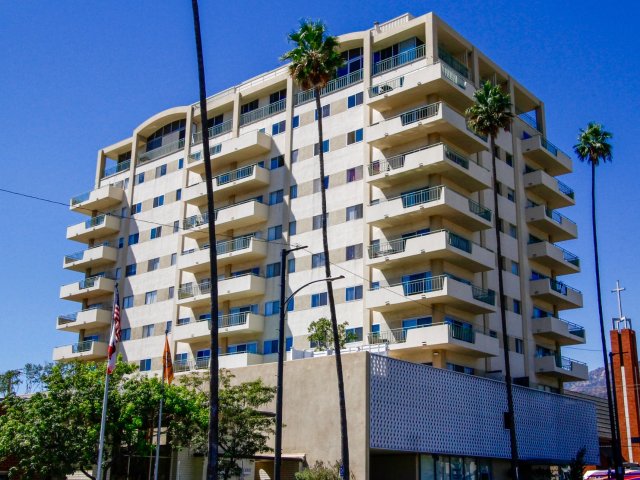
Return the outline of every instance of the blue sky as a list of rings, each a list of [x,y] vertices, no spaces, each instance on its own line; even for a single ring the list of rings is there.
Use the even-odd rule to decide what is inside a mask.
[[[335,35],[370,28],[375,20],[382,22],[408,11],[417,16],[432,10],[545,101],[550,140],[569,153],[579,128],[591,120],[599,121],[614,133],[614,162],[598,170],[599,221],[605,316],[609,320],[616,312],[615,297],[608,292],[619,278],[628,291],[624,296],[625,313],[632,318],[640,311],[640,249],[636,246],[640,225],[636,179],[640,177],[640,167],[633,144],[640,131],[640,97],[637,92],[640,75],[640,38],[634,30],[640,9],[636,2],[611,2],[499,1],[340,1],[308,2],[299,0],[274,2],[252,1],[222,2],[200,1],[208,91],[209,95],[279,65],[278,58],[287,48],[286,35],[302,17],[322,18]],[[56,2],[0,2],[0,49],[4,61],[0,83],[0,188],[16,190],[66,202],[72,196],[91,189],[97,150],[128,136],[137,125],[155,113],[169,107],[194,103],[198,93],[190,1],[119,1],[82,3],[60,0]],[[61,269],[63,255],[83,248],[65,240],[65,227],[81,220],[63,207],[0,193],[0,249],[4,258],[0,286],[0,371],[50,359],[53,346],[72,343],[74,335],[55,332],[55,315],[74,311],[77,305],[57,299],[60,285],[78,280],[78,274]],[[580,238],[564,245],[582,258],[582,274],[566,277],[566,283],[584,292],[585,309],[563,313],[562,317],[587,327],[588,343],[582,347],[564,349],[565,355],[588,362],[592,369],[601,365],[590,230],[589,169],[576,162],[575,172],[561,179],[576,190],[577,206],[563,212],[579,224]]]

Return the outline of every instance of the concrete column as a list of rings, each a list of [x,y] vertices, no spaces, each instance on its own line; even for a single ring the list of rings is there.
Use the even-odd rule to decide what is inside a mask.
[[[425,54],[427,65],[434,63],[438,61],[438,54],[437,45],[438,41],[437,32],[437,17],[431,13],[427,15],[425,23]]]
[[[239,133],[240,109],[241,96],[239,92],[235,92],[235,96],[233,106],[232,126],[231,133],[231,137],[234,138],[238,137]]]
[[[546,137],[547,133],[546,132],[546,122],[545,107],[544,102],[540,102],[539,106],[536,109],[536,122],[538,126],[539,131]]]
[[[99,150],[97,156],[96,168],[95,179],[95,189],[99,188],[101,178],[103,174],[105,165],[106,157],[104,150]]]

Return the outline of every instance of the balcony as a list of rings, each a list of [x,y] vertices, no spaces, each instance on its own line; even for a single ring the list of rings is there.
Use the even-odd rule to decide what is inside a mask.
[[[537,162],[549,175],[556,176],[572,172],[572,165],[571,158],[563,152],[541,135],[535,135],[535,136],[521,140],[522,150],[523,154]]]
[[[261,354],[245,352],[226,354],[218,356],[218,363],[219,369],[230,369],[260,364],[263,362],[263,357]],[[174,371],[179,374],[187,372],[208,371],[210,363],[210,357],[202,357],[197,359],[184,361],[176,360],[174,363]]]
[[[271,149],[272,138],[267,134],[258,130],[253,130],[237,137],[226,140],[211,150],[211,158],[214,169],[228,167],[229,164],[236,161],[251,158],[269,152]],[[204,155],[198,152],[189,156],[187,168],[191,171],[203,175],[205,170],[204,163]]]
[[[241,127],[258,121],[269,117],[278,113],[283,112],[286,108],[286,98],[257,109],[240,115],[240,119],[239,123]]]
[[[122,182],[119,182],[119,185],[108,185],[86,193],[73,197],[70,201],[70,210],[76,212],[83,213],[89,215],[94,211],[104,211],[118,205],[122,202],[124,195],[124,191],[122,188]]]
[[[576,273],[580,271],[580,260],[577,256],[562,248],[549,242],[541,241],[542,242],[529,243],[527,247],[528,256],[531,261],[545,266],[551,269],[555,275],[562,275]]]
[[[218,201],[225,196],[245,194],[252,191],[269,185],[270,181],[270,175],[269,171],[260,165],[254,164],[229,172],[214,177],[213,182],[213,187],[214,201]],[[184,195],[184,199],[187,203],[199,206],[206,205],[207,199],[206,183],[204,181],[187,187]]]
[[[152,161],[165,156],[175,153],[184,149],[185,145],[185,140],[186,139],[182,138],[145,152],[138,152],[138,164],[141,165]]]
[[[534,193],[544,199],[548,207],[552,209],[575,205],[575,195],[573,190],[565,184],[542,170],[539,170],[524,174],[524,185],[526,189]]]
[[[131,162],[130,160],[124,160],[104,169],[103,174],[101,178],[102,179],[112,176],[125,171],[129,170]]]
[[[236,300],[265,294],[265,279],[255,274],[244,274],[244,275],[223,279],[218,281],[218,298],[220,302]],[[207,307],[210,303],[211,281],[206,281],[194,284],[192,283],[181,285],[178,292],[178,305],[190,308]]]
[[[268,206],[255,199],[251,199],[241,202],[216,209],[214,211],[217,232],[221,232],[232,229],[236,229],[257,224],[262,222],[266,222],[268,218]],[[209,219],[206,211],[204,214],[191,216],[184,219],[183,224],[183,234],[192,238],[205,238],[208,234],[208,227]]]
[[[106,308],[102,306],[98,308],[91,308],[70,314],[60,315],[57,318],[57,323],[56,327],[58,330],[76,332],[85,329],[106,328],[110,327],[112,319],[112,311],[110,307]]]
[[[565,357],[551,355],[535,358],[535,369],[537,374],[553,376],[565,382],[584,381],[588,379],[588,367],[585,363]]]
[[[436,94],[455,107],[463,110],[472,104],[474,99],[475,86],[463,75],[456,71],[444,61],[429,65],[424,60],[414,63],[415,68],[391,79],[385,79],[381,81],[374,81],[368,92],[367,104],[380,112],[402,107],[411,98],[424,98],[429,95]]]
[[[408,152],[385,159],[375,161],[369,164],[367,181],[380,189],[401,183],[412,177],[434,174],[444,175],[471,192],[490,188],[492,179],[489,171],[447,145],[440,143]]]
[[[230,132],[232,129],[232,120],[230,119],[219,124],[213,126],[208,129],[208,137],[210,142],[217,137],[226,133]],[[192,134],[192,139],[191,146],[202,143],[202,131]]]
[[[385,149],[401,145],[408,142],[426,138],[431,133],[439,133],[445,142],[451,142],[469,152],[476,152],[487,149],[486,139],[482,138],[468,128],[465,117],[445,103],[438,102],[410,110],[396,116],[388,118],[370,126],[366,130],[366,142],[379,149]]]
[[[73,344],[54,348],[53,355],[53,361],[68,361],[80,359],[87,360],[106,360],[108,345],[106,342],[89,340]]]
[[[499,343],[497,338],[493,338],[477,331],[470,325],[462,325],[447,323],[440,323],[410,329],[402,328],[369,334],[369,344],[388,344],[389,356],[402,358],[402,354],[417,352],[444,350],[477,357],[493,357],[499,355]]]
[[[242,263],[249,262],[266,258],[267,250],[267,243],[258,239],[251,235],[249,236],[240,237],[227,241],[217,243],[217,259],[219,267],[234,262]],[[196,249],[183,252],[178,261],[178,269],[193,273],[210,272],[209,253],[209,246],[205,245],[199,249]]]
[[[368,223],[381,228],[399,225],[408,225],[412,222],[430,216],[443,216],[472,231],[484,230],[492,227],[491,219],[493,214],[489,209],[445,186],[436,186],[402,194],[401,196],[384,200],[374,200],[367,209],[366,217]]]
[[[543,205],[529,207],[525,209],[527,222],[533,226],[549,234],[553,239],[553,241],[560,241],[573,239],[577,238],[578,233],[576,223],[556,211],[550,209]]]
[[[250,312],[222,315],[218,322],[218,337],[226,337],[239,334],[254,333],[261,333],[264,329],[264,317]],[[177,326],[173,333],[173,340],[188,343],[200,343],[210,338],[210,330],[209,321],[192,321],[188,323]]]
[[[530,281],[530,295],[557,306],[560,309],[582,308],[583,304],[583,297],[581,292],[559,281],[549,278],[542,278]]]
[[[91,247],[85,250],[65,256],[63,263],[63,268],[71,270],[83,272],[91,268],[98,268],[104,266],[113,265],[117,259],[118,249],[105,242],[105,243]]]
[[[554,341],[561,345],[569,345],[584,344],[586,340],[584,327],[555,317],[544,317],[542,318],[533,318],[531,321],[533,334]]]
[[[424,279],[409,281],[369,290],[366,296],[366,307],[372,310],[381,312],[400,311],[409,308],[415,308],[416,304],[427,306],[431,306],[435,304],[446,304],[476,314],[495,312],[495,292],[483,289],[474,285],[453,278],[447,275],[442,275]]]
[[[106,295],[113,294],[115,287],[115,280],[101,276],[93,276],[84,279],[78,282],[62,286],[60,290],[60,299],[74,301],[80,301]]]
[[[67,228],[66,239],[85,243],[91,240],[103,237],[117,233],[120,229],[120,218],[113,216],[103,214],[89,219],[85,221]]]
[[[321,98],[327,95],[343,89],[362,81],[363,73],[362,69],[329,81],[322,89],[320,93]],[[294,98],[294,105],[299,105],[307,103],[315,99],[315,89],[309,89],[297,93]]]
[[[472,272],[478,272],[492,270],[495,266],[495,253],[471,241],[452,232],[440,230],[427,233],[428,234],[393,240],[385,243],[375,243],[369,246],[367,265],[381,270],[403,266],[415,265],[434,259],[440,259],[460,266]]]

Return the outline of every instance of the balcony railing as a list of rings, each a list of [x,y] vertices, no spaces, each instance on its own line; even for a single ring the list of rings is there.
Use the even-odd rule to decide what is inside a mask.
[[[215,177],[214,179],[217,186],[221,186],[229,183],[235,181],[240,180],[244,178],[250,177],[254,172],[255,168],[258,167],[258,164],[253,164],[228,172],[224,173]]]
[[[216,243],[216,253],[219,255],[228,253],[249,248],[252,238],[256,238],[254,234],[244,236],[235,238],[231,240]],[[198,249],[191,249],[191,250],[182,251],[182,255],[187,255],[193,253]],[[211,247],[207,244],[199,248],[199,250],[207,250]]]
[[[516,110],[516,114],[518,118],[533,128],[538,131],[540,130],[538,126],[537,119],[529,113],[527,112],[523,112],[517,109]]]
[[[557,183],[559,191],[563,193],[569,197],[573,199],[575,198],[575,194],[573,189],[559,180],[557,180]]]
[[[398,343],[406,343],[407,337],[409,331],[443,325],[447,325],[452,338],[470,343],[475,343],[475,331],[470,324],[456,324],[448,322],[424,325],[415,327],[391,329],[386,331],[368,333],[368,344],[382,344],[387,343],[391,344]]]
[[[446,230],[437,230],[423,234],[419,234],[401,238],[382,243],[373,243],[368,247],[369,259],[377,258],[404,252],[406,248],[406,242],[410,239],[437,234],[442,232],[446,232],[447,240],[450,245],[471,254],[473,242],[454,233]]]
[[[88,277],[79,281],[78,285],[80,289],[90,288],[94,286],[101,278],[110,278],[110,275],[106,274],[95,275],[95,276]]]
[[[421,45],[383,60],[379,61],[373,65],[373,75],[377,75],[405,64],[410,63],[424,57],[425,55],[425,45]]]
[[[130,160],[125,161],[117,163],[115,166],[109,168],[105,168],[102,178],[105,178],[116,174],[130,169]]]
[[[231,314],[221,315],[218,318],[218,327],[222,328],[245,325],[248,321],[248,317],[251,312],[240,312]],[[196,323],[204,321],[209,321],[209,318],[197,318]],[[187,325],[192,322],[188,321],[179,324],[179,326]],[[211,326],[209,322],[209,327]]]
[[[86,229],[101,225],[105,223],[106,215],[107,214],[103,214],[89,219],[87,219],[84,223]]]
[[[178,298],[181,299],[189,298],[201,295],[210,294],[212,282],[209,280],[194,284],[192,283],[181,285],[178,291]],[[220,280],[225,280],[233,278],[237,278],[241,277],[250,276],[260,277],[260,275],[254,272],[250,272],[241,275],[233,276],[226,278]]]
[[[557,156],[559,151],[558,147],[557,147],[549,141],[544,137],[541,136],[541,144],[544,148],[555,156]]]
[[[369,165],[369,173],[371,176],[404,167],[406,158],[409,155],[440,146],[441,144],[435,144],[413,150],[385,159],[372,161]],[[465,156],[454,150],[446,144],[442,144],[443,145],[446,158],[452,161],[465,169],[469,169],[469,163],[471,160]]]
[[[325,87],[320,92],[321,97],[334,92],[345,88],[351,85],[362,81],[363,74],[363,70],[361,69],[351,73],[329,81]],[[294,105],[300,105],[315,99],[315,89],[309,89],[298,93],[294,96]]]
[[[569,371],[573,371],[574,364],[585,365],[586,367],[586,363],[582,362],[566,357],[558,355],[555,355],[556,366],[564,370]]]
[[[579,290],[569,286],[558,280],[549,278],[550,288],[560,294],[566,296],[568,295],[568,291],[572,291],[581,294]]]
[[[101,247],[108,247],[112,245],[109,241],[105,241],[105,242],[98,244],[81,251],[71,254],[65,255],[64,260],[65,264],[74,262],[83,259],[85,253],[93,249]]]
[[[574,224],[576,223],[569,219],[565,216],[554,210],[548,209],[550,208],[545,208],[545,212],[546,216],[554,221],[559,224],[570,223],[576,225]]]
[[[402,113],[400,116],[402,125],[404,126],[410,124],[415,123],[424,119],[432,117],[438,115],[440,110],[441,102],[428,105],[406,112]]]
[[[275,102],[258,109],[245,113],[240,116],[240,126],[246,125],[257,121],[283,111],[286,107],[286,98]]]
[[[564,260],[567,262],[572,264],[576,266],[576,267],[580,267],[580,260],[578,256],[556,245],[556,247],[560,249],[562,251]]]
[[[442,71],[442,75],[453,83],[460,87],[460,88],[465,89],[467,84],[468,75],[464,75],[457,71],[449,65],[443,62],[441,65]]]
[[[375,85],[369,88],[369,97],[372,98],[389,92],[397,88],[401,88],[404,84],[404,76],[400,76],[389,80]]]
[[[111,311],[111,306],[97,304],[93,305],[89,308],[84,309],[80,311],[67,314],[62,314],[57,316],[57,321],[58,325],[62,325],[75,322],[79,313],[97,310],[106,310]]]
[[[183,230],[187,230],[195,228],[209,223],[209,219],[208,212],[202,214],[198,214],[188,217],[183,220]],[[263,203],[258,200],[254,198],[246,200],[226,206],[218,208],[214,210],[214,221],[216,220],[219,212],[226,209],[235,207],[247,203],[254,202]]]
[[[230,119],[219,124],[208,128],[208,137],[210,140],[225,133],[231,132],[232,126],[232,120]],[[202,142],[203,132],[201,131],[192,135],[192,139],[191,146]]]
[[[440,47],[438,49],[438,55],[439,59],[459,74],[463,75],[465,78],[469,78],[469,71],[468,67],[455,58],[452,54],[445,50]]]
[[[553,318],[567,325],[568,330],[570,334],[583,338],[585,338],[585,328],[582,326],[557,317],[535,317],[531,320],[538,320],[546,318]]]
[[[185,139],[183,138],[175,141],[146,152],[140,152],[138,155],[138,163],[143,164],[164,156],[174,153],[184,148],[185,143]]]
[[[91,351],[93,344],[97,340],[87,340],[73,344],[72,345],[72,353],[76,354]]]
[[[491,221],[492,215],[492,211],[478,203],[470,199],[468,199],[470,211],[475,214],[488,221]]]

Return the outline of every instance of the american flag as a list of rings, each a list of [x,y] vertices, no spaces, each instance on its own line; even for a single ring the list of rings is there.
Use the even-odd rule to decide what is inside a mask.
[[[113,310],[113,318],[111,334],[108,349],[108,360],[107,373],[112,374],[115,368],[117,355],[116,354],[117,345],[121,338],[120,310],[119,303],[119,297],[117,283],[115,287]]]

